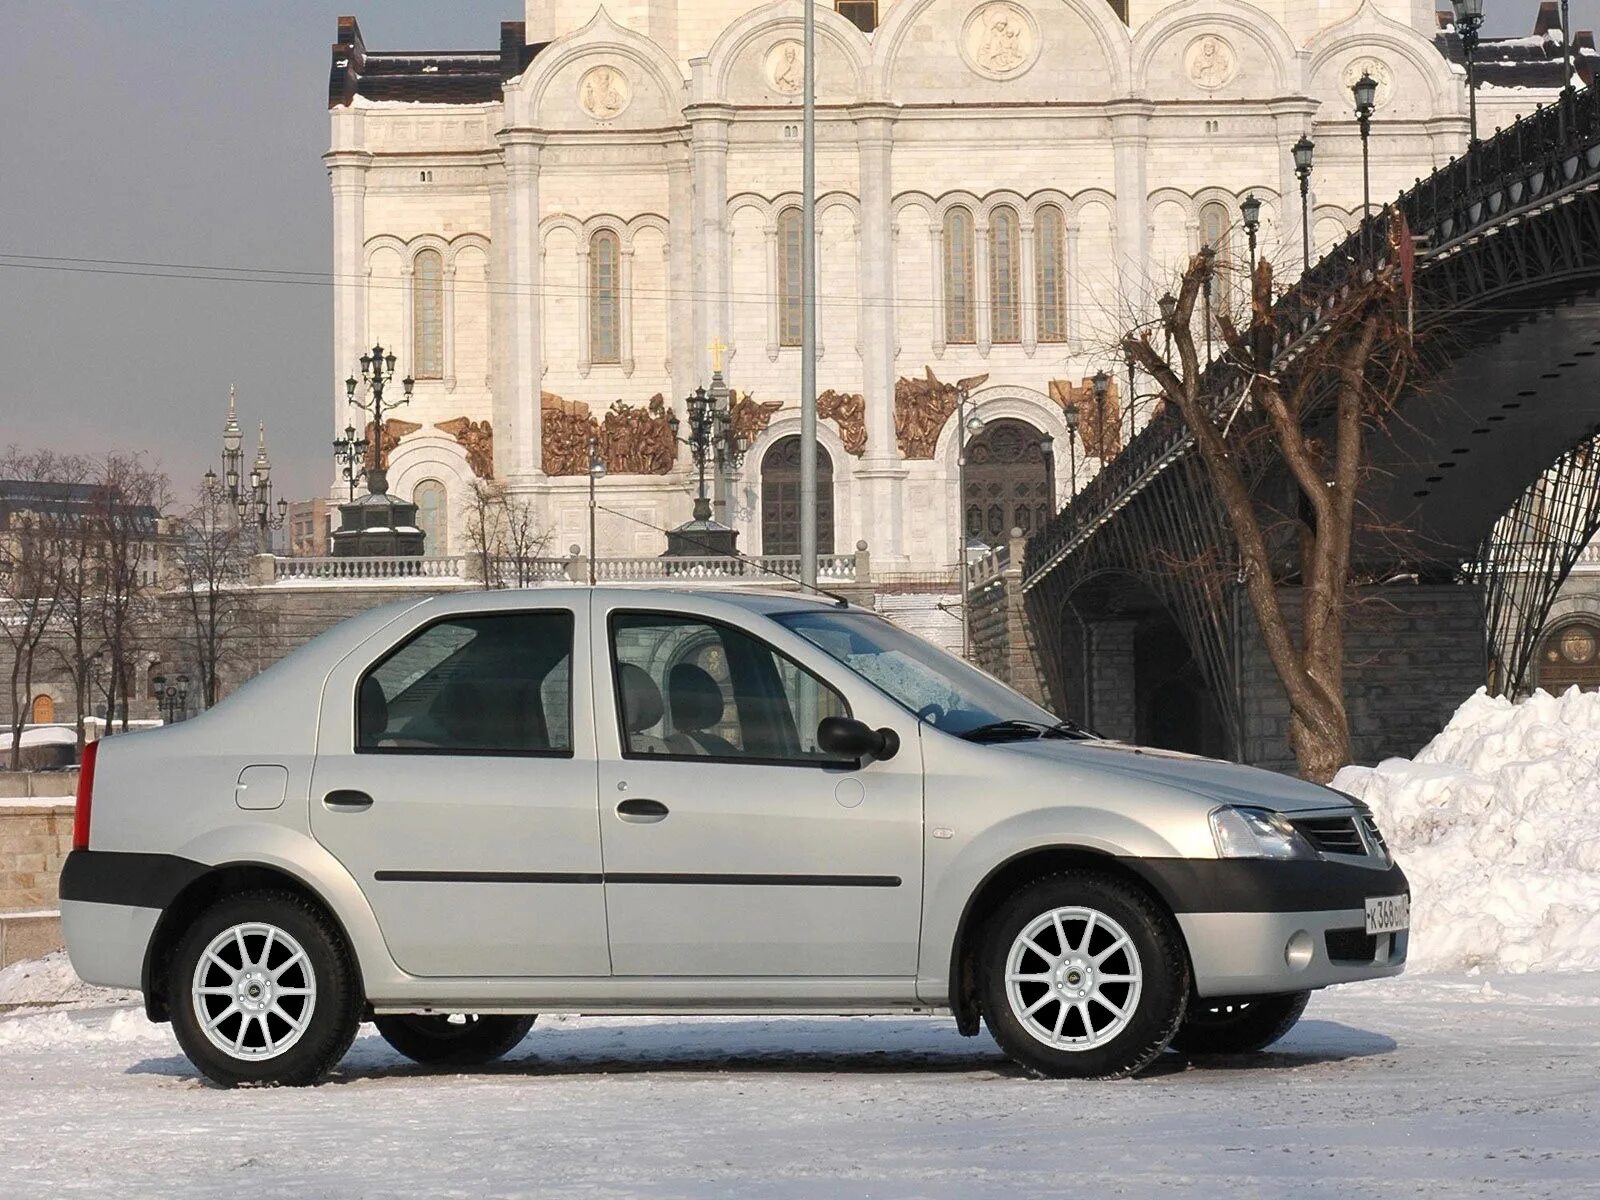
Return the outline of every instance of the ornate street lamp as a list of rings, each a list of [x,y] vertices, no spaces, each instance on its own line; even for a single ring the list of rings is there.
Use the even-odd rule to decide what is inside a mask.
[[[1096,435],[1098,443],[1099,456],[1103,466],[1111,457],[1105,426],[1106,408],[1108,399],[1110,378],[1104,370],[1098,370],[1091,379],[1093,395],[1096,404],[1097,418]]]
[[[1302,212],[1303,273],[1309,272],[1310,241],[1309,214],[1309,181],[1313,167],[1314,143],[1303,134],[1292,149],[1295,173],[1299,180]]]
[[[357,483],[363,475],[368,443],[364,435],[351,423],[347,423],[342,435],[333,441],[334,458],[340,469],[340,474],[347,484],[349,499],[353,500]]]
[[[1469,95],[1469,149],[1477,146],[1475,53],[1479,42],[1479,33],[1483,20],[1483,0],[1452,0],[1456,26],[1463,45]]]
[[[596,486],[599,480],[605,476],[606,469],[600,450],[599,438],[592,435],[589,440],[588,483],[589,518],[589,543],[588,582],[591,587],[595,586],[597,575],[596,563],[597,553],[596,524]]]
[[[242,524],[249,521],[257,526],[259,552],[265,554],[271,553],[271,531],[282,527],[286,519],[288,501],[280,497],[274,506],[272,497],[271,468],[265,440],[264,422],[258,427],[258,452],[248,480],[249,492],[240,492],[235,502],[236,511]]]
[[[1055,482],[1054,470],[1055,466],[1054,445],[1054,438],[1046,431],[1042,436],[1039,443],[1039,447],[1046,473],[1046,491],[1049,508],[1049,515],[1053,515],[1056,509]]]
[[[970,646],[970,591],[968,541],[971,532],[967,529],[966,513],[967,500],[966,471],[969,439],[982,431],[986,422],[975,412],[968,412],[969,395],[965,387],[957,391],[957,462],[959,551],[960,555],[959,569],[962,588],[962,658],[967,658]]]
[[[1069,402],[1065,409],[1065,421],[1069,438],[1069,449],[1070,493],[1069,502],[1076,498],[1078,492],[1076,470],[1077,451],[1076,453],[1077,436],[1080,423],[1080,412],[1075,402]]]
[[[736,532],[713,519],[713,511],[707,477],[707,470],[737,470],[749,449],[748,442],[734,430],[731,409],[719,400],[719,371],[714,377],[713,390],[699,387],[686,399],[687,431],[674,411],[666,420],[673,440],[688,446],[697,471],[697,487],[692,519],[683,529],[683,536],[676,538],[669,532],[669,555],[736,554]]]
[[[180,674],[170,683],[165,675],[159,674],[152,677],[151,681],[155,688],[157,700],[165,722],[169,724],[176,723],[181,714],[186,714],[190,679],[186,674]]]
[[[1376,104],[1377,81],[1365,69],[1361,76],[1352,86],[1352,94],[1361,137],[1363,170],[1363,216],[1370,216],[1369,140],[1371,120]]]
[[[1252,192],[1248,194],[1241,204],[1241,215],[1243,227],[1247,236],[1251,274],[1253,281],[1256,264],[1257,246],[1257,237],[1260,224],[1261,202]]]
[[[352,375],[346,381],[347,401],[360,410],[371,414],[373,431],[372,468],[367,474],[369,492],[379,494],[387,492],[383,442],[385,395],[386,386],[393,378],[397,361],[394,353],[385,351],[381,344],[375,344],[371,351],[360,358],[361,380]],[[387,405],[392,409],[409,403],[413,395],[414,380],[408,375],[402,381],[403,397]],[[367,384],[367,400],[356,399],[360,382]]]

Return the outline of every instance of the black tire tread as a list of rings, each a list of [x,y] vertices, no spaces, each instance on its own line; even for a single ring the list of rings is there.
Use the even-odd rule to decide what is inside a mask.
[[[1191,1000],[1188,1018],[1173,1038],[1172,1048],[1190,1056],[1249,1053],[1265,1049],[1284,1037],[1301,1018],[1311,994],[1308,990],[1301,992],[1236,998],[1249,1003],[1236,1021],[1220,1021],[1206,1019],[1211,1008],[1220,1004],[1217,1000]]]
[[[406,1016],[379,1016],[373,1019],[379,1035],[395,1050],[416,1063],[433,1066],[468,1066],[483,1065],[500,1059],[521,1043],[535,1024],[536,1016],[488,1015],[480,1016],[470,1035],[451,1040],[433,1039],[408,1023]]]

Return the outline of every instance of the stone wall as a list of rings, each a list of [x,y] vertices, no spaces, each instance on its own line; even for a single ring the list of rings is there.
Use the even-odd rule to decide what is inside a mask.
[[[57,881],[62,864],[71,847],[74,809],[72,800],[8,798],[0,800],[0,913],[55,910],[58,903]]]

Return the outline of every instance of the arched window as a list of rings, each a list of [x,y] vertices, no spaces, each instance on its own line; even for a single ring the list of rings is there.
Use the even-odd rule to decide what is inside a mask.
[[[1541,638],[1535,666],[1538,687],[1556,695],[1574,685],[1584,690],[1600,690],[1600,618],[1583,618],[1560,624]]]
[[[761,467],[762,552],[766,555],[794,555],[800,551],[800,438],[791,435],[775,442],[763,457]],[[817,541],[819,554],[832,554],[834,546],[832,462],[826,450],[819,443],[816,448],[817,504]]]
[[[799,209],[789,208],[780,213],[777,223],[778,254],[779,342],[780,346],[800,346],[802,339],[803,306],[802,283],[803,264],[802,253],[802,215]]]
[[[590,361],[594,363],[620,363],[620,246],[616,234],[609,230],[599,230],[591,239],[589,259]]]
[[[1028,423],[1007,417],[991,422],[969,443],[963,502],[963,528],[968,540],[976,539],[992,546],[1004,545],[1013,527],[1030,536],[1047,518],[1053,509],[1051,461],[1043,451],[1043,433]]]
[[[38,693],[33,699],[31,705],[31,720],[33,724],[50,724],[56,720],[54,699],[46,693]]]
[[[962,207],[952,207],[945,215],[943,237],[945,285],[944,307],[945,337],[946,343],[971,343],[975,341],[974,252],[974,228],[971,212]]]
[[[1215,322],[1218,315],[1227,303],[1227,278],[1231,262],[1231,218],[1228,208],[1219,202],[1208,202],[1200,209],[1200,231],[1203,245],[1216,252],[1215,270],[1205,286],[1211,320]]]
[[[1038,311],[1038,326],[1037,337],[1040,342],[1064,342],[1067,338],[1067,330],[1065,224],[1061,208],[1047,204],[1038,210],[1035,221],[1035,283]]]
[[[835,0],[835,10],[854,24],[863,32],[869,34],[875,31],[878,21],[878,0]]]
[[[419,379],[437,379],[443,376],[443,259],[438,250],[426,249],[419,252],[414,259],[412,284],[414,376]]]
[[[995,343],[1015,343],[1021,340],[1019,224],[1016,212],[1008,207],[998,207],[991,214],[989,236],[989,260],[991,320],[991,340]]]
[[[417,524],[424,534],[423,553],[427,555],[443,555],[448,553],[448,517],[447,492],[443,483],[434,479],[426,479],[419,482],[413,490],[413,501],[417,506]]]

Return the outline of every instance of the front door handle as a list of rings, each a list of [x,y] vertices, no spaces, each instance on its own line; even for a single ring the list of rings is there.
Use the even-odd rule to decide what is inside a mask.
[[[616,811],[620,818],[631,823],[654,823],[663,820],[669,813],[668,806],[656,800],[636,797],[623,800],[617,806]]]
[[[336,789],[327,793],[322,800],[324,805],[330,812],[349,813],[364,811],[372,806],[373,798],[365,792],[352,789]]]

